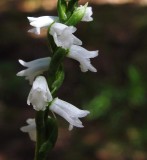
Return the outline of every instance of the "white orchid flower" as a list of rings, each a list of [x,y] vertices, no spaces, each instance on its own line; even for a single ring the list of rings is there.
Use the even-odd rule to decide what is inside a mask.
[[[52,24],[53,22],[58,20],[58,17],[54,16],[43,16],[39,17],[27,17],[30,23],[30,25],[34,27],[35,28],[30,29],[28,32],[34,33],[39,35],[40,33],[41,28],[46,28]]]
[[[60,98],[55,98],[52,103],[50,107],[49,106],[50,110],[59,115],[69,122],[70,126],[69,124],[69,130],[72,130],[74,125],[76,127],[82,128],[85,127],[81,124],[83,123],[78,119],[81,118],[82,118],[88,115],[90,112],[86,110],[81,110],[76,107],[73,105],[69,103],[59,99]]]
[[[52,35],[57,46],[60,47],[67,49],[71,47],[71,45],[75,44],[76,45],[82,45],[82,41],[73,35],[73,34],[77,29],[73,26],[67,26],[64,24],[59,23],[55,23],[51,26],[50,30],[50,34]]]
[[[94,20],[93,19],[92,17],[91,17],[93,13],[92,11],[92,7],[87,7],[84,15],[81,21],[89,22]],[[81,7],[83,7],[82,5]]]
[[[21,127],[20,129],[23,133],[24,132],[28,133],[30,138],[32,141],[36,141],[36,126],[35,119],[30,119],[32,118],[28,119],[26,120],[28,121],[26,121],[28,125],[26,126]]]
[[[43,111],[47,108],[45,107],[49,105],[47,104],[52,101],[52,96],[48,87],[47,81],[46,81],[45,77],[41,76],[39,76],[34,80],[32,88],[28,96],[27,103],[29,106],[31,102],[31,105],[32,103],[34,109],[37,111]]]
[[[22,61],[24,60],[19,60],[19,63],[25,67],[26,67],[28,68],[17,73],[17,76],[25,76],[27,80],[28,79],[30,83],[31,84],[32,84],[35,77],[43,73],[43,72],[48,70],[51,59],[50,57],[45,57],[47,58],[42,58],[28,62]]]
[[[98,56],[98,52],[97,50],[95,51],[89,51],[84,48],[80,46],[74,45],[72,45],[69,50],[69,52],[67,56],[68,57],[76,60],[79,61],[81,70],[83,72],[85,72],[89,70],[93,72],[97,72],[96,68],[93,67],[90,61],[90,58],[94,58],[94,57]]]

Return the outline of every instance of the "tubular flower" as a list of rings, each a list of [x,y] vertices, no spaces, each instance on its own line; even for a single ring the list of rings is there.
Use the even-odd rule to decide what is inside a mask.
[[[73,26],[67,26],[63,24],[59,23],[54,23],[51,27],[49,33],[50,31],[50,33],[53,37],[55,42],[58,47],[61,47],[65,49],[72,47],[70,46],[74,44],[77,45],[82,45],[82,41],[73,35],[73,34],[77,29]]]
[[[69,128],[69,130],[72,130],[74,125],[76,127],[82,128],[85,127],[81,124],[83,123],[78,119],[86,116],[90,113],[90,112],[86,110],[81,110],[76,107],[73,105],[69,103],[59,99],[60,98],[55,98],[52,103],[50,107],[50,110],[54,112],[62,117],[70,123]]]
[[[31,105],[32,103],[34,109],[38,111],[42,111],[40,110],[44,111],[48,105],[49,102],[52,101],[52,96],[48,87],[47,81],[46,81],[45,77],[41,76],[38,76],[33,83],[32,89],[31,90],[28,96],[27,103],[29,106],[31,102]]]
[[[35,77],[43,73],[43,72],[48,70],[51,59],[50,57],[45,57],[47,58],[42,58],[28,62],[22,61],[24,60],[19,60],[19,63],[25,67],[26,67],[28,68],[17,73],[17,76],[25,76],[27,80],[28,79],[30,83],[31,84],[32,84]]]
[[[93,72],[97,72],[96,68],[95,68],[91,65],[90,58],[94,58],[94,57],[98,56],[98,52],[97,50],[95,51],[89,51],[80,46],[74,45],[72,45],[69,50],[69,52],[67,56],[68,57],[76,60],[79,61],[81,70],[83,72],[85,72],[89,70]]]
[[[28,125],[26,126],[21,127],[20,129],[23,133],[24,132],[28,133],[30,138],[32,141],[36,141],[36,126],[35,119],[30,119],[32,118],[28,119],[26,120],[28,121],[26,121]]]
[[[81,21],[90,22],[88,21],[93,21],[93,18],[91,17],[93,13],[92,11],[92,7],[87,7],[84,15]]]
[[[43,16],[39,17],[27,17],[30,23],[30,25],[34,27],[35,28],[30,29],[28,32],[34,33],[39,35],[40,33],[41,28],[46,28],[51,25],[54,21],[58,20],[58,17],[54,16]]]

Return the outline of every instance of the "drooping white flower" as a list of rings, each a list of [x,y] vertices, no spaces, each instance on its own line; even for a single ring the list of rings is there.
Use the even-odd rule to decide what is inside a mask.
[[[55,98],[52,103],[50,107],[50,110],[54,112],[59,115],[65,119],[70,123],[69,128],[69,130],[72,130],[74,125],[76,127],[82,128],[85,127],[81,124],[83,123],[78,119],[86,116],[90,113],[90,112],[86,110],[81,110],[76,107],[73,105],[69,103],[59,99],[60,98]]]
[[[34,27],[35,28],[33,28],[28,31],[39,35],[40,34],[40,30],[41,28],[45,28],[51,25],[54,21],[58,20],[58,17],[54,16],[43,16],[39,17],[27,17],[30,23],[30,25]]]
[[[61,47],[66,49],[72,47],[70,46],[74,44],[77,45],[82,45],[82,41],[73,35],[73,34],[77,29],[73,26],[67,26],[64,24],[59,23],[55,23],[51,26],[50,31],[50,33],[53,37],[55,42],[58,47]]]
[[[92,11],[92,7],[86,7],[86,10],[84,15],[81,21],[90,22],[88,21],[93,21],[93,18],[91,17],[93,13]]]
[[[47,58],[42,58],[28,62],[22,61],[24,60],[19,60],[19,63],[25,67],[26,67],[28,68],[17,73],[17,76],[25,76],[27,80],[28,79],[30,83],[31,84],[32,84],[35,77],[41,74],[45,71],[47,71],[50,63],[51,59],[50,57],[45,57]]]
[[[35,119],[30,119],[32,118],[28,119],[26,120],[28,121],[26,121],[28,125],[26,126],[21,127],[20,130],[23,132],[25,132],[29,134],[30,138],[32,141],[36,141],[36,126]]]
[[[29,106],[31,102],[31,105],[32,103],[34,109],[38,111],[42,111],[40,110],[44,111],[48,105],[49,102],[52,101],[52,96],[48,87],[47,81],[46,81],[45,77],[41,76],[39,76],[34,80],[32,88],[28,96],[27,103]]]
[[[68,57],[76,60],[79,61],[81,70],[83,72],[85,72],[89,70],[93,72],[97,72],[96,68],[93,67],[90,61],[90,58],[94,58],[94,57],[98,56],[98,52],[97,50],[95,51],[89,51],[84,48],[80,46],[74,45],[72,45],[69,50],[69,52],[67,56]]]

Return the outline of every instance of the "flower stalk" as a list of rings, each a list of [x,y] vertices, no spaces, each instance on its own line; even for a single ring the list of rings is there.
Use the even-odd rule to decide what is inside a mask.
[[[42,133],[45,133],[45,129],[44,116],[44,111],[36,111],[35,121],[36,123],[36,143],[35,152],[35,156],[34,160],[45,160],[39,155],[40,151],[39,153],[42,144],[44,143],[45,139],[45,135]]]
[[[27,120],[28,125],[21,128],[21,131],[28,132],[31,139],[36,142],[35,155],[34,160],[46,160],[48,152],[52,150],[57,140],[58,132],[58,128],[57,121],[54,115],[50,114],[52,112],[59,115],[66,120],[69,124],[69,130],[73,130],[73,127],[83,128],[84,127],[80,118],[87,116],[90,112],[86,110],[82,110],[73,105],[68,102],[62,100],[57,97],[57,92],[61,86],[64,80],[64,68],[63,64],[65,57],[71,58],[77,60],[80,64],[81,71],[84,72],[90,71],[95,72],[97,71],[95,67],[91,64],[90,59],[98,56],[98,51],[89,51],[81,47],[82,41],[75,36],[74,32],[78,29],[74,26],[81,21],[85,21],[88,22],[93,20],[92,15],[92,8],[88,6],[88,2],[83,6],[78,6],[78,0],[58,0],[57,7],[58,13],[58,17],[54,16],[28,17],[30,24],[33,28],[28,31],[34,34],[41,34],[42,28],[47,30],[47,39],[48,45],[51,51],[51,57],[42,58],[28,62],[21,60],[18,62],[28,69],[26,69],[17,73],[18,76],[25,76],[29,81],[32,86],[31,90],[28,97],[27,103],[32,105],[34,110],[36,111],[35,119],[31,119]],[[43,76],[44,72],[47,72],[47,77]]]

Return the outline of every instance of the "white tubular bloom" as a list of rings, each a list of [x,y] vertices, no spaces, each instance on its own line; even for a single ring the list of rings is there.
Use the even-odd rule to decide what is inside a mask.
[[[59,18],[58,17],[52,16],[42,16],[40,17],[27,17],[30,23],[30,25],[34,27],[34,28],[31,29],[27,32],[31,32],[39,35],[40,34],[40,30],[41,28],[45,28],[49,26],[55,21]]]
[[[72,47],[70,46],[74,44],[77,45],[82,45],[82,41],[73,35],[73,34],[77,29],[73,26],[67,26],[63,24],[59,23],[55,23],[51,26],[50,31],[50,33],[53,37],[55,42],[58,47],[61,47],[66,49]]]
[[[28,62],[22,61],[24,60],[19,60],[19,63],[25,67],[26,67],[28,68],[17,73],[17,76],[25,76],[27,80],[28,79],[30,83],[31,84],[32,84],[35,77],[43,73],[43,72],[48,70],[51,59],[50,57],[45,57],[47,58],[42,58]]]
[[[93,72],[97,72],[96,68],[95,68],[91,65],[90,58],[94,58],[94,57],[98,56],[98,50],[94,51],[89,51],[80,46],[74,45],[72,45],[69,50],[69,52],[67,56],[68,57],[76,60],[79,61],[81,70],[83,72],[85,72],[89,70]]]
[[[29,106],[31,102],[31,105],[32,103],[34,109],[38,111],[42,111],[40,110],[44,111],[48,105],[49,102],[52,101],[52,96],[48,87],[48,85],[46,81],[45,77],[41,76],[38,76],[33,83],[32,89],[31,90],[28,96],[27,103]]]
[[[93,18],[91,17],[93,13],[92,11],[92,7],[87,7],[84,15],[81,21],[90,22],[88,21],[93,21]]]
[[[36,141],[36,126],[35,119],[30,119],[32,118],[28,119],[26,120],[28,121],[26,121],[28,125],[26,126],[21,127],[20,130],[23,132],[25,132],[29,134],[30,138],[32,141]]]
[[[82,128],[85,127],[81,124],[83,123],[78,119],[86,116],[90,113],[90,112],[86,110],[81,110],[76,107],[73,105],[69,103],[59,99],[60,98],[55,98],[50,107],[50,110],[54,112],[62,117],[70,123],[69,128],[69,130],[72,130],[74,125],[76,127]]]

